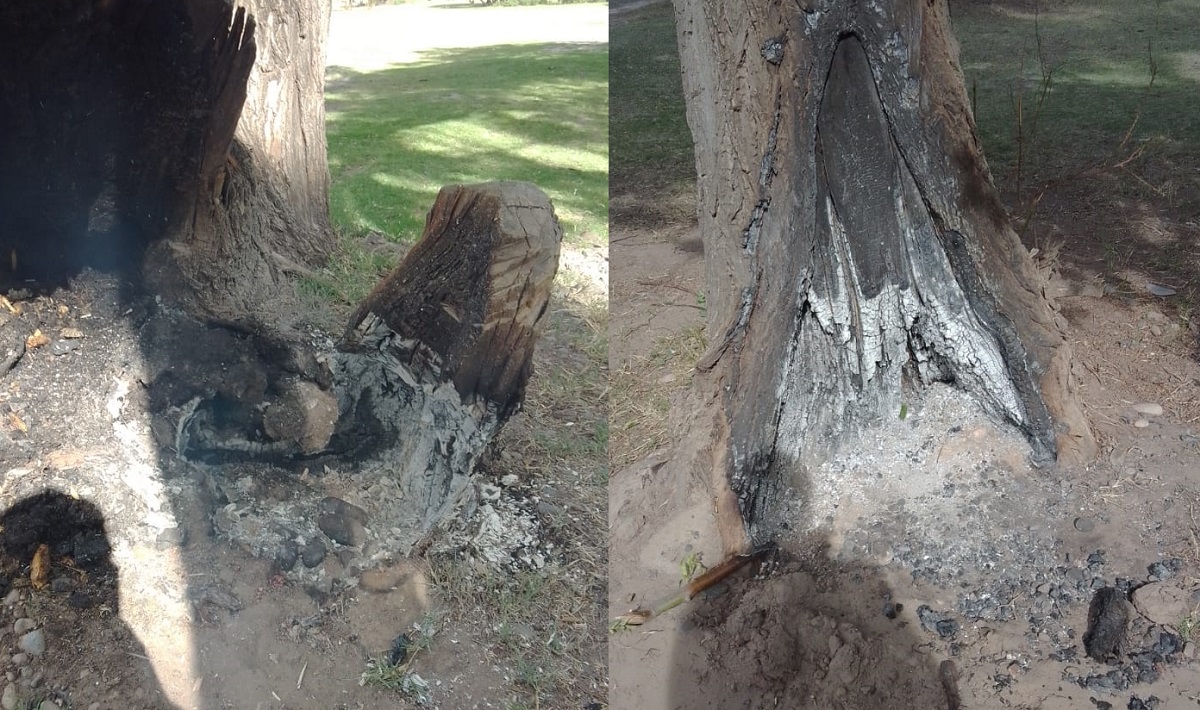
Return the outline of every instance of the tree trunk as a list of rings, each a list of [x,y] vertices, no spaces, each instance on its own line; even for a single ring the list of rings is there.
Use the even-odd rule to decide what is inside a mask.
[[[353,441],[388,446],[385,454],[401,484],[409,509],[390,524],[404,531],[398,542],[406,552],[451,511],[467,489],[477,458],[521,402],[531,373],[534,346],[541,333],[557,267],[562,233],[547,195],[527,182],[444,187],[430,212],[422,238],[354,313],[341,344],[334,382],[341,398],[342,427]]]
[[[905,388],[935,381],[952,382],[1027,435],[1035,463],[1092,456],[1095,444],[1071,392],[1070,350],[1063,332],[1064,323],[1043,293],[1040,277],[1012,229],[991,180],[969,109],[945,0],[787,4],[675,0],[688,120],[695,140],[700,228],[705,240],[709,350],[699,365],[701,386],[720,395],[712,480],[729,548],[737,549],[764,523],[777,490],[821,463],[848,434],[881,417],[897,417]]]
[[[87,0],[5,3],[0,10],[0,244],[5,280],[54,282],[85,266],[136,271],[149,247],[145,271],[149,284],[199,313],[242,323],[273,323],[284,272],[319,262],[331,250],[323,102],[324,50],[330,10],[325,3],[259,0],[237,9],[223,0],[126,0],[98,3]]]
[[[216,0],[189,0],[188,12],[196,37],[213,37],[198,46],[207,55],[215,55],[216,66],[229,65],[229,72],[217,71],[197,100],[208,119],[197,168],[191,175],[180,214],[146,260],[146,276],[159,292],[172,294],[190,308],[210,317],[233,322],[279,326],[290,310],[278,304],[292,293],[284,276],[321,263],[334,247],[328,213],[329,176],[327,166],[324,106],[325,45],[328,32],[330,7],[317,0],[298,2],[252,0],[241,3],[249,18],[244,28],[228,22],[228,7]]]
[[[403,520],[375,520],[381,530],[400,530],[392,541],[408,548],[447,512],[465,489],[479,454],[522,399],[555,272],[561,233],[546,195],[531,185],[508,183],[448,188],[438,198],[422,241],[359,309],[339,353],[319,334],[291,326],[302,317],[287,276],[319,265],[331,252],[323,90],[330,6],[317,0],[245,0],[236,8],[222,0],[50,0],[0,4],[0,287],[34,278],[41,287],[57,286],[84,267],[123,268],[132,281],[139,270],[150,288],[178,308],[157,309],[140,327],[151,427],[164,455],[218,464],[252,461],[269,465],[329,457],[351,465],[372,462],[404,490]],[[25,352],[14,344],[0,348],[0,376]]]

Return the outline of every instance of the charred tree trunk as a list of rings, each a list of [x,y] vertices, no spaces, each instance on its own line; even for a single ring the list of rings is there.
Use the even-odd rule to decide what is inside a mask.
[[[87,0],[5,3],[0,10],[0,241],[4,280],[54,282],[88,265],[137,271],[149,246],[145,271],[151,285],[201,313],[243,323],[273,323],[272,301],[280,297],[283,273],[319,262],[331,249],[323,105],[324,47],[328,27],[329,5],[313,0],[286,3],[261,0],[236,7],[224,0],[126,0],[98,3]]]
[[[282,312],[271,305],[290,293],[285,275],[322,263],[334,245],[328,214],[329,177],[327,168],[324,105],[325,42],[329,25],[329,6],[316,0],[283,3],[259,0],[244,3],[230,24],[228,6],[213,0],[190,0],[187,11],[198,42],[195,48],[211,59],[210,80],[196,99],[207,119],[195,167],[181,178],[187,182],[176,218],[147,260],[146,275],[160,292],[170,293],[207,316],[233,322],[275,325]]]
[[[904,387],[937,381],[953,383],[1026,434],[1036,463],[1091,455],[1095,443],[1071,393],[1070,352],[1060,319],[1044,295],[1038,274],[1014,232],[993,187],[970,114],[945,0],[784,4],[675,0],[688,120],[695,138],[700,228],[705,240],[710,350],[699,366],[722,411],[714,427],[713,485],[729,548],[742,547],[769,509],[778,486],[818,465],[846,436],[878,418],[898,416]]]
[[[562,233],[547,195],[525,182],[443,187],[430,213],[422,238],[354,313],[342,343],[336,378],[345,425],[355,427],[355,439],[373,443],[392,442],[386,457],[396,462],[396,474],[413,509],[403,523],[409,528],[405,547],[411,547],[451,510],[467,487],[476,459],[522,400],[531,371],[534,345],[541,332],[557,267]]]
[[[151,407],[160,414],[155,433],[161,445],[182,458],[216,464],[235,462],[287,463],[331,456],[394,480],[400,494],[395,504],[377,510],[371,527],[386,532],[388,549],[410,550],[459,503],[470,482],[478,457],[522,402],[555,277],[562,234],[549,199],[541,190],[525,182],[443,187],[430,213],[423,236],[393,271],[383,279],[352,316],[336,352],[309,352],[283,342],[268,343],[263,337],[190,322],[157,321],[146,329],[154,353],[149,364]],[[266,551],[282,540],[263,539],[255,543]],[[190,367],[178,367],[182,352],[193,361]]]

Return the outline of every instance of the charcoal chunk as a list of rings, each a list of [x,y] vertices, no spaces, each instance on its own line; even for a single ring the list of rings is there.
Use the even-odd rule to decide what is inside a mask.
[[[1126,643],[1126,635],[1129,622],[1132,616],[1132,606],[1125,594],[1114,587],[1102,587],[1094,594],[1089,607],[1087,630],[1083,637],[1083,644],[1088,656],[1101,662],[1122,654]]]

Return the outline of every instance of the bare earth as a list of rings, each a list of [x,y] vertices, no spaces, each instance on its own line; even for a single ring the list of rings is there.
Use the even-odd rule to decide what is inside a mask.
[[[279,559],[262,559],[230,544],[221,529],[221,512],[238,507],[244,481],[223,468],[182,461],[159,448],[147,413],[145,332],[174,315],[115,277],[88,272],[53,293],[7,293],[18,312],[0,308],[0,361],[6,346],[44,334],[0,381],[0,536],[0,708],[81,709],[356,709],[416,706],[396,691],[359,683],[368,659],[384,656],[399,635],[433,634],[432,646],[418,649],[415,668],[428,683],[429,708],[516,708],[538,690],[514,691],[523,673],[541,677],[516,665],[521,646],[597,636],[585,616],[534,620],[506,637],[507,650],[497,654],[494,619],[448,617],[426,562],[401,560],[369,572],[357,568],[359,552],[335,546],[309,571],[309,584],[281,571]],[[461,9],[420,4],[334,13],[330,61],[365,68],[410,60],[448,35],[472,42],[607,41],[605,7]],[[569,526],[596,525],[572,509],[588,472],[560,470],[537,475],[505,446],[519,435],[528,435],[529,420],[519,413],[507,426],[488,474],[518,473],[517,482],[495,491],[495,507],[542,505],[537,522],[547,541]],[[254,494],[284,502],[296,487],[323,495],[365,493],[371,483],[315,463],[257,481]],[[606,290],[607,263],[593,254],[564,254],[571,289],[557,289],[552,308],[565,313],[564,299],[599,300]],[[583,659],[571,698],[601,699],[606,695],[602,638],[567,650]],[[548,372],[585,359],[554,325],[535,356],[535,371]],[[549,575],[578,581],[580,599],[588,599],[596,581],[580,560],[546,560]],[[563,631],[549,640],[549,627]]]

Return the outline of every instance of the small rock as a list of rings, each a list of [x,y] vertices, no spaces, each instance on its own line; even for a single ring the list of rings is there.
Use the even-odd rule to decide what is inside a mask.
[[[285,540],[280,544],[276,553],[275,558],[280,570],[285,572],[290,571],[294,568],[300,554],[298,546],[293,540]]]
[[[365,527],[368,517],[365,510],[336,497],[327,497],[318,502],[318,516],[317,523],[322,532],[337,543],[349,546],[357,546],[362,544],[366,537]]]
[[[1163,330],[1161,326],[1157,325],[1150,325],[1149,329],[1153,336],[1159,337],[1163,335]]]
[[[79,347],[79,343],[74,340],[63,340],[55,340],[51,345],[50,352],[56,356],[61,356],[71,352]]]
[[[14,623],[13,629],[16,634],[23,634],[37,627],[36,623],[31,618],[18,618]]]
[[[1194,642],[1186,642],[1181,655],[1190,660],[1196,656],[1196,647]]]
[[[1188,602],[1188,594],[1177,587],[1161,583],[1149,583],[1134,591],[1132,597],[1133,605],[1141,614],[1157,624],[1164,625],[1174,625],[1187,616],[1192,610]]]
[[[75,585],[75,580],[70,577],[63,576],[61,577],[57,577],[52,580],[50,586],[51,590],[56,593],[64,593],[72,590]]]
[[[1139,418],[1133,422],[1133,426],[1137,428],[1147,428],[1149,425],[1149,421],[1143,418]]]
[[[338,403],[337,398],[314,383],[292,378],[279,385],[282,391],[278,400],[270,404],[263,417],[264,432],[274,441],[296,442],[305,454],[313,454],[321,451],[330,443],[338,417]]]
[[[1074,520],[1074,525],[1075,529],[1081,532],[1091,532],[1095,526],[1093,519],[1086,517],[1079,517]]]
[[[1132,409],[1140,414],[1148,416],[1163,416],[1164,410],[1160,404],[1151,402],[1146,402],[1133,405]]]
[[[960,625],[946,614],[935,612],[927,605],[920,605],[917,610],[917,614],[922,627],[931,633],[935,633],[943,639],[949,639],[956,635]]]
[[[55,702],[51,700],[43,700],[38,707],[38,710],[61,710],[60,706]]]
[[[6,607],[11,607],[20,601],[21,593],[19,589],[11,589],[3,599],[3,605]]]
[[[0,706],[5,710],[16,710],[19,702],[19,697],[17,689],[14,684],[8,684],[0,695]]]
[[[1151,577],[1161,581],[1169,579],[1182,568],[1182,561],[1177,558],[1157,561],[1148,566],[1148,572]]]
[[[46,643],[43,629],[36,629],[21,636],[18,645],[21,650],[36,656],[46,651]]]
[[[517,484],[520,478],[515,474],[510,473],[503,476],[500,481],[501,485],[505,487],[511,487]]]
[[[306,568],[313,568],[320,564],[325,558],[327,551],[325,544],[320,539],[313,539],[306,544],[301,553],[301,561]]]
[[[13,664],[18,667],[25,666],[28,662],[29,658],[28,654],[24,653],[15,653],[11,658]]]

